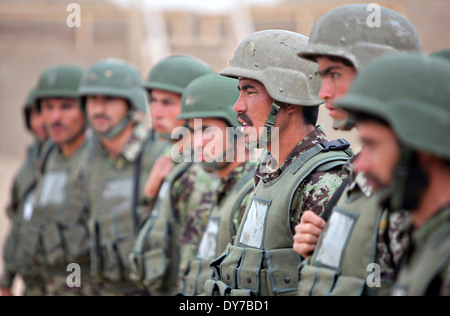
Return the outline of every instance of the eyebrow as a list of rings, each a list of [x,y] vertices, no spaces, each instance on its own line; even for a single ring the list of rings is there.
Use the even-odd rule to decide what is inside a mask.
[[[319,71],[319,75],[322,77],[324,77],[329,74],[332,70],[336,69],[340,69],[342,67],[340,66],[331,66],[322,71]]]
[[[242,88],[238,86],[239,87],[237,87],[240,92],[242,90],[245,91],[249,89],[256,89],[255,86],[249,84],[245,84],[247,85],[242,86]]]

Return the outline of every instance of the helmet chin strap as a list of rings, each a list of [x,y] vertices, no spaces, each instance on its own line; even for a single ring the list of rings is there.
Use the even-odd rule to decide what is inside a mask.
[[[281,107],[280,105],[279,105],[274,101],[271,108],[269,115],[266,121],[264,126],[267,132],[268,133],[263,133],[263,134],[260,139],[255,142],[250,143],[246,144],[247,148],[251,150],[255,148],[261,149],[262,148],[267,148],[270,142],[272,131],[275,125],[276,119],[278,114]]]
[[[112,139],[119,135],[121,133],[122,133],[129,123],[133,118],[134,114],[134,111],[130,110],[126,116],[115,126],[110,128],[109,130],[104,133],[100,133],[100,137],[107,139]]]
[[[385,206],[391,211],[406,210],[413,210],[418,207],[421,195],[423,191],[428,185],[429,180],[427,174],[420,165],[417,157],[412,150],[408,149],[403,146],[400,146],[400,158],[398,163],[394,170],[394,181],[387,187],[380,191],[380,198]]]
[[[338,130],[350,130],[355,126],[355,122],[353,120],[349,115],[347,118],[343,119],[333,119],[333,129]]]

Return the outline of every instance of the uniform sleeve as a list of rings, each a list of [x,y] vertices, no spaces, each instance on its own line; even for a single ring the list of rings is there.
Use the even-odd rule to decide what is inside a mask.
[[[442,278],[442,283],[441,288],[439,294],[441,296],[450,296],[450,265],[447,265],[447,267],[444,271],[441,276]]]
[[[299,186],[292,200],[290,211],[290,219],[291,229],[294,234],[294,227],[299,223],[304,211],[311,210],[320,216],[323,212],[326,205],[347,175],[340,169],[324,172],[316,172],[307,177]]]

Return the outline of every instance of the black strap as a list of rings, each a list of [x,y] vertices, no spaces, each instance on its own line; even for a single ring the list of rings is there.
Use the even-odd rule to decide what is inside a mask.
[[[344,179],[340,186],[333,195],[330,200],[325,207],[325,208],[321,216],[326,222],[327,222],[332,213],[334,206],[336,205],[342,194],[347,185],[351,182],[351,178],[347,178],[345,179]]]

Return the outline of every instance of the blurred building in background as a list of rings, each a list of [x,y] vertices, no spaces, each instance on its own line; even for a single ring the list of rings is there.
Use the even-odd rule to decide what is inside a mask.
[[[241,4],[223,13],[205,13],[183,10],[149,8],[145,3],[153,0],[130,0],[128,6],[117,6],[112,2],[105,0],[0,0],[0,153],[15,156],[23,154],[23,148],[29,140],[22,123],[20,108],[28,91],[32,88],[42,70],[57,62],[71,62],[87,67],[101,58],[112,57],[124,58],[134,63],[145,76],[156,61],[170,54],[187,54],[203,59],[218,71],[226,66],[237,44],[246,36],[255,31],[273,28],[290,30],[308,35],[315,21],[330,8],[350,3],[370,3],[375,1],[297,0],[286,0],[270,6],[249,5]],[[428,52],[450,46],[450,0],[378,0],[378,4],[391,8],[407,16],[416,26],[422,38],[424,50]],[[68,28],[66,21],[70,13],[66,11],[67,5],[74,2],[81,6],[81,27]]]

